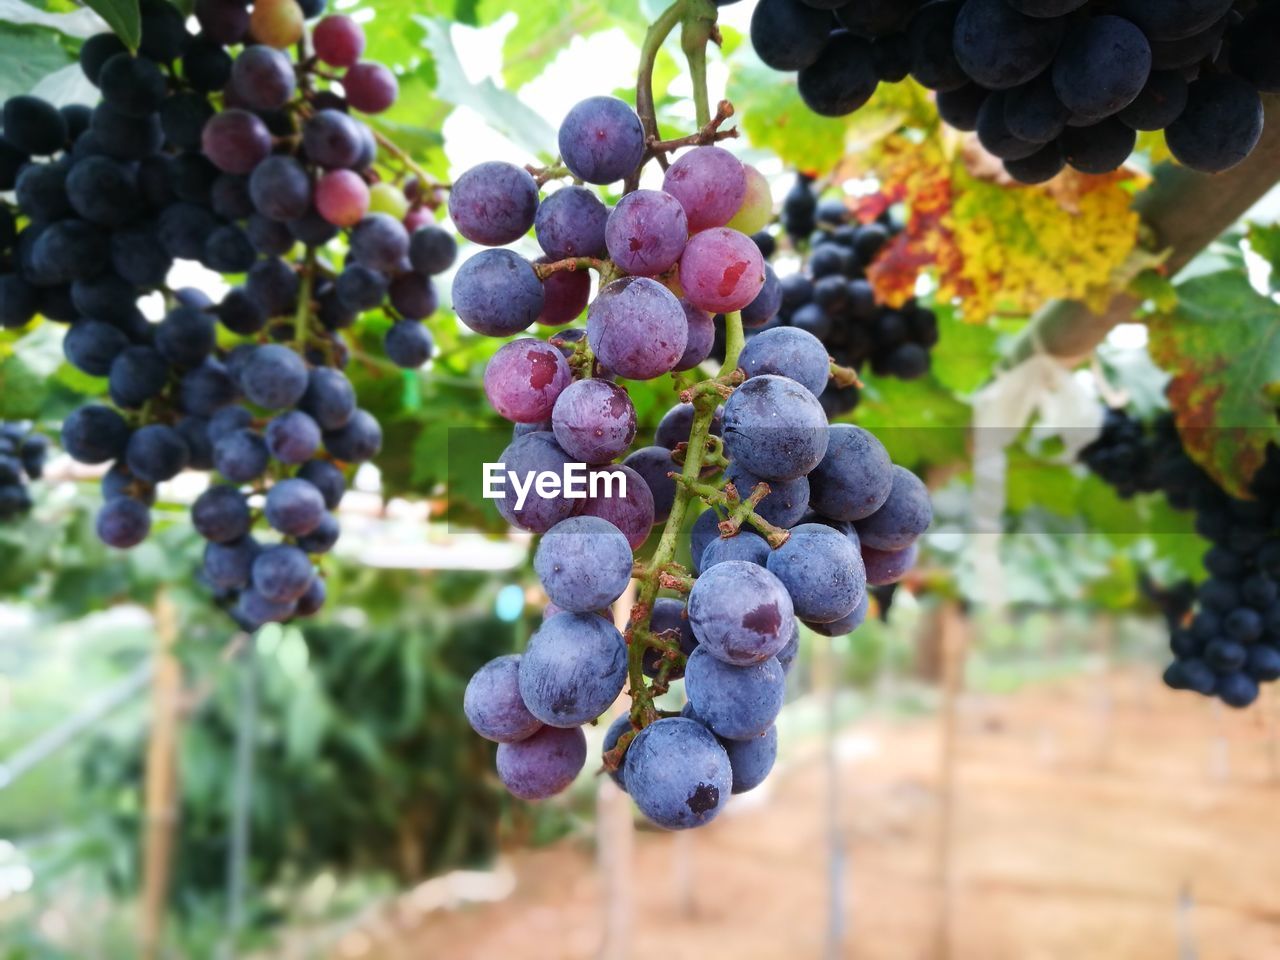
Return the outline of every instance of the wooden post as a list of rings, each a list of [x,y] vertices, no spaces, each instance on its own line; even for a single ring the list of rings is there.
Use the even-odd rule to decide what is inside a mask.
[[[181,666],[173,652],[178,632],[177,611],[171,598],[162,589],[157,596],[154,613],[157,642],[152,688],[152,715],[146,762],[144,797],[143,882],[141,905],[140,947],[142,960],[156,960],[160,955],[171,872],[175,830],[179,811],[178,778],[178,749],[182,684]]]
[[[848,642],[848,637],[818,642],[815,676],[821,690],[825,717],[823,740],[826,781],[824,812],[828,848],[827,869],[827,924],[823,955],[826,960],[840,960],[849,941],[848,920],[845,907],[845,898],[848,881],[848,862],[840,816],[841,811],[838,748],[838,695],[842,663],[841,650],[836,647]]]
[[[601,876],[603,929],[599,960],[628,960],[633,901],[630,877],[633,858],[635,828],[629,799],[607,775],[600,775],[596,801],[597,847],[597,866]],[[629,621],[636,597],[636,583],[632,581],[624,594],[614,605],[615,626],[622,632]],[[627,701],[620,698],[615,707],[612,716],[621,716],[627,711]]]
[[[1119,621],[1116,616],[1107,616],[1102,629],[1097,632],[1097,650],[1100,660],[1101,677],[1095,685],[1095,704],[1098,726],[1095,753],[1095,764],[1100,768],[1104,768],[1109,764],[1114,721],[1114,698],[1111,686],[1112,673],[1115,660],[1115,650],[1118,645]]]
[[[946,601],[941,618],[941,637],[944,671],[944,679],[939,719],[941,727],[938,788],[940,817],[935,856],[939,910],[935,956],[940,960],[947,960],[951,955],[955,883],[952,847],[957,789],[956,778],[958,727],[958,705],[964,682],[965,666],[968,649],[968,624],[958,605],[952,601]]]

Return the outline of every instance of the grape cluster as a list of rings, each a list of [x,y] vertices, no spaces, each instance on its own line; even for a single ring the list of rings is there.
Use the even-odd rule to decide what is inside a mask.
[[[127,549],[146,539],[157,486],[187,468],[215,471],[220,477],[191,510],[196,529],[208,540],[203,575],[245,628],[314,612],[325,596],[310,559],[331,549],[339,533],[333,511],[344,493],[344,466],[368,460],[380,449],[381,429],[371,414],[360,409],[343,368],[350,352],[342,334],[362,312],[381,307],[393,320],[386,335],[386,354],[403,367],[421,366],[433,349],[422,322],[437,305],[431,277],[450,267],[456,251],[451,235],[430,221],[435,189],[413,177],[385,181],[376,165],[379,143],[359,114],[381,113],[396,99],[397,79],[384,66],[361,60],[364,34],[352,19],[335,15],[306,26],[324,4],[286,0],[199,0],[194,10],[200,33],[191,35],[179,10],[163,0],[143,0],[141,48],[135,56],[111,33],[89,38],[80,50],[80,66],[103,96],[98,106],[57,108],[28,95],[4,104],[0,189],[13,191],[15,206],[0,205],[0,323],[20,328],[37,314],[68,325],[63,344],[67,362],[87,376],[105,379],[110,403],[85,405],[63,421],[63,447],[77,462],[108,465],[96,530],[105,544]],[[177,261],[191,261],[240,281],[216,303],[198,289],[171,289],[167,279]],[[138,300],[158,293],[166,303],[163,320],[148,322]],[[284,541],[262,546],[250,533],[260,516]],[[284,50],[298,46],[296,63]]]
[[[1254,479],[1251,500],[1231,496],[1186,455],[1179,432],[1170,415],[1160,416],[1149,429],[1120,410],[1109,411],[1101,435],[1081,452],[1081,461],[1126,499],[1140,493],[1162,493],[1174,509],[1195,511],[1195,530],[1212,544],[1203,556],[1208,577],[1196,587],[1193,605],[1179,599],[1177,590],[1166,600],[1182,609],[1170,611],[1173,661],[1163,676],[1168,687],[1217,697],[1230,706],[1243,708],[1257,700],[1260,683],[1280,679],[1280,449],[1269,447],[1265,463]]]
[[[888,210],[869,223],[858,222],[842,198],[818,199],[811,177],[801,174],[783,202],[781,227],[796,247],[809,244],[805,270],[774,280],[771,273],[765,288],[776,287],[771,298],[762,297],[742,314],[749,344],[760,331],[789,326],[812,334],[822,341],[835,363],[860,371],[868,364],[874,374],[909,380],[925,375],[930,368],[930,350],[938,341],[937,315],[912,299],[897,309],[878,303],[864,272],[891,239],[903,230]],[[830,382],[819,398],[829,417],[852,411],[860,400],[857,384]],[[766,259],[773,256],[778,240],[769,232],[754,235]],[[718,356],[723,356],[723,336],[717,338]]]
[[[1260,92],[1280,92],[1280,4],[1267,0],[919,0],[760,0],[751,21],[751,40],[759,57],[773,69],[798,72],[798,91],[811,110],[828,117],[855,112],[870,99],[880,82],[896,83],[910,77],[935,92],[941,119],[959,130],[974,131],[987,151],[1002,160],[1010,177],[1025,184],[1047,182],[1067,165],[1091,175],[1120,168],[1135,147],[1137,132],[1163,130],[1171,153],[1185,166],[1212,174],[1239,164],[1256,146],[1264,124]]]
[[[493,659],[471,679],[463,706],[476,732],[496,742],[498,777],[518,798],[541,799],[565,789],[587,762],[583,726],[603,716],[629,683],[633,709],[610,726],[604,738],[604,766],[650,821],[672,830],[707,824],[734,794],[761,784],[773,765],[787,669],[797,653],[800,620],[827,637],[843,635],[859,626],[868,610],[868,586],[899,580],[915,561],[917,540],[932,520],[928,493],[918,478],[895,464],[873,434],[852,425],[830,425],[818,399],[832,372],[827,350],[810,332],[784,327],[758,333],[742,351],[739,367],[689,388],[658,425],[654,444],[636,449],[636,410],[621,380],[647,380],[696,367],[713,350],[713,314],[726,314],[731,328],[770,285],[762,254],[744,230],[758,231],[770,218],[767,191],[751,186],[756,174],[720,147],[701,143],[682,153],[667,169],[662,189],[627,191],[611,211],[585,186],[563,186],[542,199],[534,176],[507,163],[487,162],[456,179],[449,210],[460,233],[488,245],[514,242],[533,228],[548,262],[534,265],[508,249],[487,250],[464,263],[454,282],[454,308],[469,328],[494,336],[516,334],[536,323],[562,325],[587,307],[586,329],[559,330],[549,343],[527,336],[501,346],[485,371],[485,390],[493,407],[516,426],[502,459],[506,470],[523,477],[575,463],[626,479],[625,492],[599,490],[580,500],[557,488],[534,485],[522,505],[511,490],[497,504],[504,518],[541,536],[533,564],[550,602],[524,653]],[[649,154],[639,117],[619,99],[595,98],[576,105],[559,131],[563,165],[577,179],[602,185],[633,175]],[[653,562],[641,565],[639,596],[625,634],[615,628],[610,611],[636,572],[635,551],[665,522]],[[690,570],[671,560],[681,521],[694,495],[712,507],[695,518],[689,532]],[[689,702],[681,713],[658,711],[652,699],[681,678]],[[592,300],[587,268],[600,270],[603,285]]]
[[[29,481],[40,479],[43,473],[48,447],[47,439],[42,435],[32,432],[28,423],[0,422],[0,522],[12,520],[29,512],[33,504],[27,488]]]

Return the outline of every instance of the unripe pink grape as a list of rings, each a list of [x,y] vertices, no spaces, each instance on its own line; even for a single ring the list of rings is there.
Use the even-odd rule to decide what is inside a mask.
[[[365,62],[355,64],[345,74],[342,82],[349,104],[358,111],[373,114],[382,112],[390,107],[395,101],[398,94],[398,82],[394,74],[386,67],[378,63]]]
[[[573,381],[572,372],[559,350],[544,341],[523,337],[502,346],[489,361],[483,377],[485,393],[494,409],[506,419],[520,423],[536,423],[549,417],[559,395]]]
[[[299,41],[303,35],[305,20],[303,12],[295,0],[255,0],[249,23],[251,36],[260,43],[281,50],[288,48]]]
[[[327,64],[338,67],[350,67],[356,64],[365,47],[365,37],[362,29],[352,18],[342,15],[332,15],[324,18],[315,27],[313,33],[313,43],[317,57]]]
[[[744,171],[746,178],[746,194],[741,206],[726,226],[748,235],[753,234],[765,228],[772,218],[773,206],[771,191],[767,180],[754,166],[744,165]]]
[[[696,306],[711,313],[724,313],[741,310],[753,301],[762,288],[765,278],[764,261],[754,242],[746,234],[720,226],[691,236],[680,261],[680,281],[688,300]]]
[[[430,209],[424,206],[419,206],[411,208],[402,220],[406,228],[411,234],[421,227],[430,224],[434,222],[434,217]]]
[[[360,222],[368,212],[370,199],[369,189],[361,177],[351,170],[333,170],[320,177],[316,185],[314,199],[316,209],[325,220],[338,227],[350,227]]]
[[[271,153],[272,145],[271,135],[262,120],[254,114],[244,110],[234,108],[225,110],[209,119],[202,132],[202,149],[210,161],[223,172],[234,174],[249,174]]]

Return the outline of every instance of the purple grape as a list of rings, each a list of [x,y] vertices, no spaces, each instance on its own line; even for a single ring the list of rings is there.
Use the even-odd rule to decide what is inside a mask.
[[[384,339],[384,349],[389,359],[398,366],[407,369],[418,369],[430,359],[435,348],[430,333],[424,325],[416,320],[402,320],[393,324],[388,330]]]
[[[538,422],[550,415],[559,395],[572,383],[572,374],[566,360],[556,348],[543,341],[530,338],[523,338],[503,345],[489,361],[484,374],[484,389],[489,402],[502,417],[515,422]]]
[[[198,497],[192,507],[191,513],[193,525],[199,534],[210,542],[229,543],[239,540],[249,532],[252,522],[248,501],[238,489],[230,485],[218,484],[210,487]]]
[[[681,466],[675,463],[670,449],[660,446],[649,446],[635,450],[623,462],[623,466],[631,469],[643,480],[651,495],[655,523],[664,523],[669,516],[676,492],[676,482],[668,474],[681,472]]]
[[[714,346],[715,336],[715,324],[710,314],[694,306],[685,299],[681,298],[680,303],[685,312],[688,323],[688,332],[685,352],[675,367],[674,371],[683,371],[692,369],[702,363],[710,354]]]
[[[626,496],[620,495],[618,484],[606,487],[604,478],[600,480],[599,495],[587,497],[581,508],[580,515],[600,518],[609,522],[623,533],[632,549],[636,550],[646,541],[655,521],[653,496],[643,477],[626,465],[612,465],[591,472],[593,476],[609,472],[626,477]]]
[[[288,56],[281,52],[265,45],[245,47],[233,64],[229,88],[243,105],[255,110],[272,111],[284,106],[296,91],[296,78],[293,65]]]
[[[665,173],[663,191],[675,197],[683,207],[688,219],[688,231],[693,233],[713,227],[722,227],[730,221],[740,208],[746,195],[746,176],[741,162],[726,150],[713,146],[696,147],[680,156]]]
[[[509,478],[505,478],[503,496],[496,501],[497,510],[509,523],[536,533],[543,533],[574,513],[580,501],[567,498],[560,492],[544,497],[531,487],[522,503]],[[557,444],[552,434],[539,432],[516,437],[499,458],[506,472],[515,474],[522,484],[528,478],[542,472],[552,472],[562,475],[571,460]]]
[[[595,719],[605,712],[621,692],[627,674],[627,648],[622,636],[612,624],[594,613],[561,612],[547,619],[532,636],[520,663],[519,682],[521,697],[532,714],[544,723],[556,727],[574,727]]]
[[[512,164],[499,161],[488,161],[467,170],[455,181],[450,192],[448,206],[450,216],[458,230],[465,238],[487,246],[500,246],[514,241],[525,235],[534,224],[539,202],[537,184],[527,171]]]
[[[106,406],[92,404],[75,409],[63,422],[61,433],[61,443],[64,450],[77,462],[87,464],[100,464],[116,459],[124,454],[130,433],[129,428],[118,412]]]
[[[724,424],[724,444],[727,457],[747,470],[769,480],[788,480],[809,473],[821,462],[828,449],[828,430],[826,416],[814,395],[795,381],[773,375],[762,375],[748,380],[734,392],[725,405]]]
[[[297,611],[297,601],[275,601],[263,596],[257,589],[249,589],[240,594],[231,615],[246,629],[252,631],[268,623],[284,623],[291,619]]]
[[[690,564],[695,575],[700,573],[700,559],[709,544],[716,538],[720,536],[719,524],[721,519],[714,508],[705,511],[698,515],[690,529],[689,539],[690,557]]]
[[[558,729],[547,725],[526,739],[511,743],[499,743],[496,756],[497,774],[507,790],[518,798],[531,801],[545,799],[566,789],[585,765],[587,749],[585,736],[581,729]]]
[[[881,551],[868,547],[863,547],[861,553],[866,572],[867,581],[870,586],[886,586],[899,581],[915,564],[918,554],[918,544],[913,544],[904,550],[893,552]]]
[[[782,287],[771,266],[765,263],[764,274],[764,283],[757,295],[742,311],[742,322],[745,329],[754,330],[764,328],[777,318],[782,302]]]
[[[174,428],[161,424],[149,424],[139,428],[130,436],[126,449],[126,463],[133,474],[144,481],[153,484],[172,479],[186,467],[190,458],[190,450],[181,436]]]
[[[830,427],[827,451],[821,462],[809,475],[811,507],[825,517],[853,522],[873,515],[889,498],[894,476],[893,465],[884,447],[874,435],[862,428],[847,424],[837,424]]]
[[[302,146],[309,160],[327,169],[353,168],[361,156],[362,142],[358,122],[346,114],[334,109],[323,109],[315,112],[303,125]]]
[[[358,463],[372,460],[381,449],[383,437],[381,427],[373,415],[362,409],[357,409],[347,422],[341,427],[334,430],[326,431],[323,436],[325,446],[329,453],[339,460],[349,463]]]
[[[535,553],[534,567],[551,601],[564,610],[581,613],[588,613],[608,606],[621,596],[631,579],[632,553],[626,539],[615,526],[600,518],[589,516],[577,516],[560,521],[544,535]]]
[[[630,446],[636,434],[636,416],[634,407],[627,392],[614,384],[598,379],[586,379],[568,385],[555,401],[552,416],[553,430],[560,445],[568,455],[588,464],[608,463],[624,453]]]
[[[765,734],[781,710],[785,689],[785,675],[776,658],[772,657],[749,666],[734,666],[715,658],[701,642],[689,657],[686,667],[685,685],[690,704],[696,715],[718,736],[736,740],[750,740]],[[748,569],[761,570],[750,564],[743,564]],[[714,570],[723,570],[728,564],[722,564]]]
[[[521,656],[513,654],[497,657],[480,668],[468,682],[464,695],[463,709],[472,729],[486,739],[500,743],[511,743],[526,739],[541,730],[544,724],[529,712],[520,696],[518,679]]]
[[[336,510],[344,496],[346,484],[342,471],[332,463],[324,460],[311,460],[302,466],[296,476],[311,483],[321,492],[326,508],[330,510]]]
[[[608,283],[589,307],[587,330],[588,341],[595,355],[606,368],[624,378],[642,380],[652,379],[673,369],[684,354],[688,336],[688,321],[679,301],[667,288],[653,280],[640,277],[628,277]]]
[[[645,148],[644,132],[638,116],[625,102],[612,97],[598,96],[581,101],[570,110],[559,130],[559,149],[564,162],[574,176],[593,184],[609,184],[622,179],[636,170],[643,159]]]
[[[438,299],[431,279],[416,273],[410,272],[399,275],[392,281],[389,291],[391,306],[402,316],[411,320],[422,320],[434,313],[438,306]]]
[[[787,542],[773,552],[768,559],[768,570],[780,580],[790,595],[797,616],[807,622],[831,622],[846,617],[856,609],[866,591],[865,571],[858,552],[849,538],[829,526],[810,523],[794,527]]]
[[[279,344],[266,344],[255,349],[240,372],[239,382],[248,399],[259,406],[273,410],[283,409],[297,405],[306,392],[309,384],[309,375],[305,362],[289,348]]]
[[[605,734],[602,745],[602,755],[607,753],[616,747],[623,734],[632,729],[629,714],[623,714],[615,719],[610,725]],[[622,763],[614,770],[608,770],[609,777],[625,792],[625,754]]]
[[[542,309],[537,319],[538,323],[549,326],[558,326],[576,320],[587,306],[590,299],[591,287],[591,278],[587,270],[562,270],[548,276],[542,281],[544,296]],[[543,263],[550,261],[544,257],[536,262]]]
[[[277,460],[285,464],[296,465],[309,461],[319,448],[321,441],[320,426],[307,414],[298,410],[291,410],[276,417],[267,424],[266,441],[271,455]]]
[[[432,223],[415,230],[410,238],[409,260],[415,271],[427,276],[440,274],[452,266],[456,258],[457,250],[456,242],[450,234],[442,228]]]
[[[206,544],[203,561],[203,574],[213,587],[224,590],[241,589],[249,585],[253,562],[261,547],[250,537],[245,537],[225,544],[213,542]]]
[[[340,525],[337,519],[330,513],[325,513],[319,523],[307,534],[297,537],[295,542],[298,547],[310,555],[318,555],[330,552],[336,544],[340,535]]]
[[[247,428],[230,432],[214,443],[213,457],[215,469],[228,480],[234,483],[247,483],[261,476],[268,466],[270,457],[267,446],[262,437]]]
[[[869,611],[870,591],[864,591],[861,600],[851,613],[839,619],[825,623],[806,621],[806,626],[818,634],[829,637],[847,636],[863,624]]]
[[[544,200],[538,208],[534,224],[538,243],[550,259],[555,260],[577,257],[602,257],[606,255],[605,228],[610,212],[593,192],[583,187],[571,185],[561,188]]]
[[[687,615],[685,603],[680,600],[666,597],[655,600],[648,627],[652,634],[657,634],[675,631],[678,635],[679,650],[687,658],[699,644]],[[656,676],[660,661],[656,652],[652,650],[646,650],[644,661],[644,671],[646,675],[652,677]],[[684,667],[670,667],[668,671],[668,679],[680,679],[684,674]]]
[[[311,182],[305,168],[293,156],[273,155],[255,167],[250,177],[249,188],[255,207],[260,214],[272,221],[286,223],[304,216],[311,209],[312,193]]]
[[[263,549],[253,560],[251,578],[254,589],[266,599],[274,603],[288,603],[296,601],[306,590],[313,576],[313,569],[311,561],[304,552],[295,546],[280,544]]]
[[[625,782],[629,793],[642,813],[658,826],[673,830],[702,826],[712,821],[727,803],[733,785],[733,777],[728,754],[708,729],[696,721],[680,717],[668,717],[656,721],[641,731],[631,743],[626,754]]]
[[[249,174],[270,155],[272,144],[270,133],[260,118],[248,111],[232,108],[215,115],[207,122],[202,134],[202,148],[204,153],[219,169],[231,174]]]
[[[871,515],[858,520],[856,526],[861,542],[867,547],[890,552],[904,550],[926,531],[932,520],[932,507],[927,488],[916,475],[896,464],[892,469],[892,480],[889,495],[882,505]]]
[[[100,540],[108,546],[119,549],[128,549],[138,545],[145,539],[150,530],[150,514],[146,505],[137,500],[127,497],[120,497],[104,502],[98,513],[96,523],[96,531]]]
[[[292,478],[282,480],[273,485],[267,494],[264,511],[265,518],[272,527],[287,536],[299,537],[308,534],[317,527],[325,515],[324,500],[319,490],[305,480]]]
[[[356,410],[356,399],[353,386],[341,371],[326,367],[316,367],[310,371],[305,390],[297,405],[314,419],[323,430],[331,431],[339,429],[349,422]]]
[[[622,269],[634,275],[652,277],[664,273],[679,261],[688,240],[689,226],[684,209],[676,198],[665,192],[653,190],[636,190],[622,198],[608,216],[605,233],[606,244],[610,258]]]
[[[453,307],[459,318],[474,332],[487,336],[506,337],[525,330],[538,319],[544,304],[543,286],[528,261],[509,250],[485,250],[465,261],[454,276],[452,292]]]
[[[673,450],[679,443],[688,443],[696,410],[692,403],[681,403],[674,406],[663,415],[655,432],[655,444]],[[715,436],[722,436],[724,407],[717,407],[712,419],[709,432]]]
[[[736,740],[724,739],[720,741],[728,756],[732,772],[732,794],[748,792],[763,783],[773,768],[777,754],[777,727],[772,725],[763,736],[749,740]]]
[[[702,571],[689,597],[688,609],[690,621],[701,648],[725,663],[744,666],[771,659],[789,640],[787,625],[794,616],[792,602],[783,583],[761,565],[744,560],[727,560]]]
[[[765,374],[775,374],[798,382],[817,397],[824,391],[829,381],[831,361],[826,347],[818,338],[807,332],[791,327],[780,327],[763,331],[749,339],[741,352],[739,365],[749,377]]]
[[[385,273],[396,273],[406,259],[409,251],[409,236],[402,223],[387,214],[373,213],[363,219],[351,232],[351,254],[354,261],[362,266]]]

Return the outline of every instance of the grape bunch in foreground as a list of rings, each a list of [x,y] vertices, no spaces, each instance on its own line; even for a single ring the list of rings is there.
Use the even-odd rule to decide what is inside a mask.
[[[1149,429],[1122,411],[1111,410],[1099,438],[1081,452],[1081,460],[1126,499],[1140,493],[1162,493],[1174,509],[1195,511],[1195,530],[1212,544],[1203,556],[1207,577],[1196,588],[1194,612],[1173,626],[1170,644],[1175,659],[1163,675],[1167,686],[1218,698],[1232,707],[1243,708],[1257,700],[1260,683],[1280,680],[1280,533],[1280,450],[1269,446],[1265,464],[1254,478],[1251,501],[1232,497],[1187,456],[1172,416],[1161,416]]]
[[[0,237],[6,253],[0,280],[0,324],[17,329],[38,315],[68,325],[63,343],[66,360],[83,374],[105,380],[109,402],[81,406],[62,425],[63,448],[80,463],[108,465],[96,531],[107,545],[130,549],[148,536],[157,486],[189,468],[217,474],[191,511],[195,527],[208,542],[202,575],[245,628],[314,612],[326,593],[312,559],[331,550],[338,536],[337,508],[349,468],[377,454],[382,433],[374,417],[359,408],[344,369],[350,351],[342,334],[362,312],[380,309],[392,320],[386,335],[386,354],[401,366],[418,367],[433,349],[422,320],[437,307],[431,277],[452,264],[454,240],[430,221],[434,189],[388,162],[368,124],[358,117],[391,107],[398,84],[389,69],[360,59],[365,37],[353,20],[335,15],[309,26],[295,0],[210,0],[197,4],[195,36],[171,3],[143,0],[141,50],[135,56],[111,33],[84,42],[79,63],[103,98],[97,106],[56,108],[32,96],[13,97],[3,105],[0,189],[13,192],[13,205],[0,204]],[[217,304],[198,289],[172,289],[167,278],[177,261],[194,261],[236,284]],[[140,297],[163,296],[164,318],[150,323],[139,308]],[[270,542],[253,536],[261,520],[272,532]]]
[[[775,279],[770,268],[764,294],[742,314],[748,344],[742,359],[747,366],[762,347],[753,340],[776,327],[802,330],[820,339],[836,363],[860,372],[868,363],[873,374],[909,380],[925,375],[930,368],[930,350],[938,341],[937,315],[912,299],[897,309],[878,303],[865,271],[889,241],[903,230],[888,211],[872,222],[860,223],[841,197],[818,198],[810,177],[800,174],[785,200],[780,224],[795,245],[809,244],[804,270]],[[830,417],[853,410],[861,399],[858,384],[832,380],[818,398]],[[778,241],[772,233],[760,233],[755,238],[766,258],[772,256]],[[772,343],[796,338],[794,333],[770,333],[766,339]],[[723,357],[723,326],[720,322],[717,355]]]
[[[939,114],[952,128],[975,132],[986,150],[1001,160],[1012,179],[1031,184],[1048,181],[1067,165],[1089,175],[1117,170],[1133,151],[1139,131],[1162,131],[1174,157],[1189,168],[1208,173],[1222,172],[1244,160],[1258,143],[1264,123],[1260,92],[1280,93],[1280,4],[1266,0],[909,0],[760,0],[752,15],[751,41],[759,57],[773,69],[798,72],[798,91],[811,110],[826,117],[854,113],[870,99],[880,82],[897,83],[910,77],[936,93]]]
[[[513,492],[497,504],[508,521],[542,535],[533,563],[550,602],[524,653],[493,659],[471,678],[463,705],[475,731],[496,743],[499,779],[519,798],[542,799],[566,789],[587,762],[585,726],[604,716],[626,687],[632,706],[604,735],[603,766],[649,820],[671,830],[705,825],[721,811],[730,796],[761,784],[773,766],[786,673],[797,652],[800,620],[827,637],[848,634],[867,616],[868,586],[896,581],[915,563],[916,541],[932,520],[928,492],[914,474],[894,465],[876,437],[853,425],[830,426],[819,400],[833,369],[824,344],[802,329],[776,342],[761,334],[715,378],[682,377],[682,400],[663,417],[652,445],[637,447],[636,410],[623,382],[694,370],[712,349],[715,314],[725,314],[730,356],[740,347],[740,312],[751,307],[767,284],[764,260],[749,235],[769,219],[767,192],[731,153],[703,141],[674,156],[661,188],[628,191],[611,211],[585,186],[563,186],[542,198],[534,175],[508,163],[488,162],[459,176],[450,195],[450,214],[462,235],[491,247],[516,241],[533,228],[546,262],[531,263],[509,249],[490,249],[466,261],[456,276],[452,298],[460,319],[477,332],[500,337],[566,323],[587,308],[586,329],[559,330],[549,343],[527,336],[501,346],[485,372],[485,391],[494,408],[516,426],[502,460],[508,472],[559,471],[569,462],[626,479],[625,496],[602,489],[584,500],[534,490],[519,508]],[[560,129],[560,149],[568,174],[595,185],[627,178],[662,147],[646,139],[638,116],[621,100],[594,97],[575,106]],[[636,577],[637,602],[624,633],[616,628],[610,611]],[[681,712],[661,710],[654,699],[682,679],[688,703]],[[690,568],[674,562],[675,547],[689,518]],[[651,559],[637,564],[636,554],[656,524],[663,527]],[[590,268],[600,272],[603,285],[591,300]]]
[[[42,435],[31,431],[28,423],[0,422],[0,523],[13,520],[29,512],[33,504],[27,487],[30,481],[40,479],[44,469],[48,446],[46,438]]]

